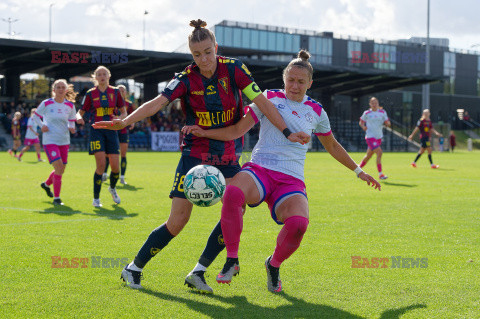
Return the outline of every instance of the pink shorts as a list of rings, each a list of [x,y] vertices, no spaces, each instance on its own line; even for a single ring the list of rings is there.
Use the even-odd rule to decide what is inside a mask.
[[[41,143],[40,142],[38,137],[37,137],[33,139],[29,139],[25,138],[24,143],[24,145],[29,146],[39,143],[37,144]]]
[[[242,167],[241,171],[250,175],[256,183],[261,198],[259,202],[255,204],[249,204],[250,207],[255,207],[259,205],[264,201],[268,204],[271,214],[272,219],[278,224],[284,224],[278,220],[275,211],[284,201],[292,196],[300,194],[304,196],[308,199],[304,182],[301,180],[286,174],[264,168],[256,164],[247,161]]]
[[[55,161],[61,159],[63,163],[63,164],[67,164],[68,153],[70,145],[63,145],[47,144],[49,145],[44,145],[44,150],[47,155],[50,164]]]
[[[382,142],[382,139],[370,138],[366,138],[366,142],[368,146],[371,150],[373,150],[381,146]]]

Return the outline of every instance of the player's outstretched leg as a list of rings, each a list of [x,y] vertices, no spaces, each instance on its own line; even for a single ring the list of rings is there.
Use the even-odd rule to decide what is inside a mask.
[[[270,263],[271,258],[272,260],[272,256],[270,256],[266,259],[265,264],[267,275],[267,287],[269,291],[274,292],[281,292],[282,290],[282,284],[279,273],[279,267],[273,267]]]

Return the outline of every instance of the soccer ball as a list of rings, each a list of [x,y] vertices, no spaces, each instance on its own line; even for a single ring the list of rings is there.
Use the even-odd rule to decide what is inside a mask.
[[[187,199],[194,204],[201,207],[206,207],[211,206],[220,201],[224,193],[226,185],[225,179],[222,173],[215,167],[208,165],[198,165],[189,170],[184,179],[184,192]]]

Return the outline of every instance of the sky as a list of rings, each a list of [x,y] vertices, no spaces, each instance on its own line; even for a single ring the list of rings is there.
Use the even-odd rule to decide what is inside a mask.
[[[206,21],[210,27],[224,20],[229,20],[295,28],[317,31],[331,31],[336,36],[349,36],[380,40],[391,40],[415,37],[426,37],[427,29],[427,0],[262,0],[221,1],[207,0],[146,0],[73,0],[69,1],[51,0],[2,0],[0,7],[0,37],[40,41],[49,41],[49,13],[51,3],[52,21],[52,41],[56,42],[116,47],[143,50],[143,23],[145,19],[145,49],[166,52],[172,52],[185,45],[192,28],[188,25],[190,20],[200,18]],[[430,37],[449,38],[450,48],[480,51],[480,25],[478,18],[480,10],[480,0],[430,0]],[[10,25],[15,35],[8,35],[9,24],[2,19],[19,19]]]

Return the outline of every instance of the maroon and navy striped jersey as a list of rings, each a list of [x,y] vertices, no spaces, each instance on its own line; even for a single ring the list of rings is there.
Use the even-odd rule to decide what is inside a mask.
[[[116,109],[119,109],[125,106],[124,100],[122,97],[118,88],[112,86],[108,86],[106,90],[102,92],[96,87],[88,90],[83,100],[81,109],[86,112],[91,112],[93,116],[93,122],[104,121],[111,121],[116,115]]]
[[[417,127],[419,128],[420,132],[420,138],[428,137],[429,139],[430,135],[430,132],[433,126],[431,120],[422,119],[417,122]]]
[[[182,72],[175,75],[161,94],[171,101],[180,98],[182,102],[182,109],[186,117],[186,125],[197,125],[204,129],[220,128],[232,125],[239,121],[243,117],[242,90],[253,87],[260,92],[254,81],[248,68],[239,60],[225,57],[217,56],[217,70],[211,78],[207,78],[200,74],[198,66],[194,63],[190,65]],[[207,161],[217,158],[224,163],[235,160],[236,156],[240,156],[243,146],[243,137],[236,140],[226,142],[197,137],[190,134],[185,137],[181,146],[182,154],[198,158]]]

